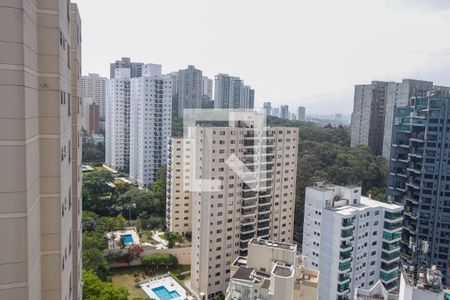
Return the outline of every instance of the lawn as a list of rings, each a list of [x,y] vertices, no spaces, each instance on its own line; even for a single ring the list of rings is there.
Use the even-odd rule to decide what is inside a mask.
[[[130,268],[112,269],[112,282],[115,284],[120,285],[127,288],[129,293],[129,299],[140,298],[147,299],[147,297],[141,288],[136,288],[135,285],[136,285],[135,278],[133,274],[136,272],[143,273],[145,268],[139,267]]]
[[[134,274],[138,273],[141,275],[145,273],[145,268],[138,266],[140,267],[132,267],[112,269],[112,282],[115,284],[120,285],[127,288],[129,293],[129,299],[138,298],[148,299],[147,297],[140,287],[136,288],[135,286],[136,284]],[[161,267],[153,269],[149,272],[151,277],[165,274],[169,271],[174,274],[178,274],[185,271],[189,270],[191,266],[180,265],[175,268],[169,268]]]

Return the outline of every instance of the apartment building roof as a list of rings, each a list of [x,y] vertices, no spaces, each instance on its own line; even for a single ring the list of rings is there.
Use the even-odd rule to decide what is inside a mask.
[[[294,251],[296,252],[297,246],[298,245],[286,243],[276,241],[260,239],[253,239],[248,243],[253,244],[275,248],[287,250]]]

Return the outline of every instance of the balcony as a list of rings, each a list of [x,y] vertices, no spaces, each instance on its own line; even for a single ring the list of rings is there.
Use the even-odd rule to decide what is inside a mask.
[[[347,261],[349,262],[343,262],[339,263],[339,265],[338,269],[341,271],[347,271],[351,269],[351,261]]]
[[[393,223],[386,221],[384,222],[384,226],[383,228],[388,231],[395,231],[399,230],[402,226],[402,225],[401,221],[394,221]]]
[[[341,251],[346,252],[344,251],[349,251],[353,250],[352,243],[348,242],[341,242],[341,243],[340,247]]]
[[[353,236],[353,229],[347,229],[345,230],[341,230],[341,237],[344,238],[348,238]]]
[[[398,261],[400,257],[400,251],[393,252],[391,253],[387,253],[383,251],[381,257],[381,261],[387,263],[391,263],[395,261]]]
[[[387,263],[382,262],[380,267],[383,271],[390,272],[397,270],[398,270],[399,266],[399,262]]]
[[[383,242],[382,245],[382,249],[388,252],[399,251],[400,251],[400,242],[398,241],[396,242],[389,243],[387,242]]]
[[[384,282],[382,283],[386,283],[398,278],[398,271],[385,272],[381,271],[380,272],[380,279]]]
[[[346,251],[341,251],[340,253],[340,257],[339,257],[341,261],[345,261],[352,258],[352,253],[353,253],[352,251],[353,249]]]
[[[399,241],[401,238],[401,233],[399,232],[383,232],[383,239],[390,241]]]
[[[337,290],[338,294],[338,295],[342,295],[346,294],[350,292],[350,287],[349,283],[346,283],[342,284],[338,284]]]
[[[338,278],[338,282],[341,284],[347,283],[350,282],[350,275],[346,273],[347,274],[339,274]]]
[[[395,212],[391,212],[387,211],[386,213],[385,211],[384,217],[391,222],[400,222],[402,219],[402,215],[403,217],[402,211]]]
[[[352,218],[348,218],[350,219],[342,219],[342,224],[341,222],[342,227],[344,227],[345,229],[349,229],[346,227],[352,227],[354,223],[354,219]]]

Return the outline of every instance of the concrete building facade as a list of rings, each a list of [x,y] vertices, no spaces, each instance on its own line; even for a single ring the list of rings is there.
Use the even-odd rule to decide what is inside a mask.
[[[195,127],[191,128],[195,138],[189,144],[185,143],[183,151],[190,152],[189,168],[191,173],[185,177],[216,180],[222,184],[215,190],[190,191],[190,211],[192,238],[191,286],[198,294],[205,293],[209,299],[226,290],[230,279],[230,267],[234,259],[239,255],[247,255],[249,241],[254,237],[258,237],[285,242],[292,242],[297,158],[298,130],[294,128],[255,128],[243,126],[231,127]],[[169,214],[167,218],[174,218],[178,214],[172,214],[174,210],[186,210],[185,216],[189,214],[184,191],[171,190]],[[245,174],[237,173],[225,161],[232,156],[234,161],[240,160],[245,166]],[[172,160],[171,170],[174,175],[174,169],[181,166],[173,163],[177,160]],[[169,220],[169,224],[174,224],[179,220]]]
[[[306,119],[306,108],[302,106],[299,106],[298,109],[297,116],[297,120],[300,121],[305,121]]]
[[[104,121],[106,110],[105,111],[106,97],[106,83],[107,79],[106,77],[102,77],[98,74],[90,73],[86,76],[82,76],[81,81],[81,85],[82,89],[81,96],[91,98],[94,103],[98,104],[100,109],[99,116]]]
[[[186,68],[188,69],[179,70],[177,90],[178,92],[178,117],[183,117],[183,109],[199,109],[202,107],[203,91],[203,80],[202,71],[197,69],[194,66],[190,65]]]
[[[170,231],[185,234],[191,231],[191,195],[189,187],[190,179],[189,174],[190,158],[191,152],[190,141],[180,138],[172,138],[169,145],[167,168],[166,209],[166,226]]]
[[[130,144],[130,69],[124,68],[115,69],[115,77],[107,81],[105,132],[105,163],[109,166],[115,169],[119,169],[128,172],[129,170]]]
[[[288,120],[289,118],[289,106],[287,105],[281,105],[280,108],[280,118]]]
[[[437,95],[419,98],[411,98],[409,106],[396,108],[395,114],[390,165],[389,188],[389,201],[404,206],[404,217],[401,246],[404,265],[410,266],[415,264],[415,250],[424,242],[428,243],[429,249],[422,259],[424,266],[429,268],[434,265],[442,272],[444,283],[450,285],[450,277],[448,271],[449,248],[450,242],[450,220],[448,216],[450,209],[450,191],[449,184],[450,178],[447,174],[449,169],[447,160],[450,155],[450,148],[447,141],[450,137],[448,132],[449,122],[450,98]]]
[[[203,97],[207,99],[208,100],[212,100],[213,98],[213,80],[207,77],[208,76],[203,76],[202,79],[202,83]]]
[[[115,78],[117,73],[116,70],[122,68],[126,69],[130,69],[130,77],[133,78],[141,77],[143,73],[142,74],[142,69],[144,64],[139,62],[131,62],[131,59],[128,57],[122,57],[121,60],[117,60],[113,63],[110,64],[110,79],[111,79]]]
[[[238,109],[244,107],[243,100],[243,81],[238,77],[234,77],[227,74],[221,73],[215,76],[215,82],[214,95],[215,93],[214,102],[215,108],[224,109]]]
[[[270,102],[264,102],[263,105],[263,114],[267,116],[271,116],[272,114],[272,103]]]
[[[154,182],[156,179],[157,172],[167,161],[167,157],[168,145],[171,134],[172,114],[172,81],[169,75],[161,75],[161,65],[149,64],[143,65],[143,76],[138,78],[131,78],[130,99],[130,161],[129,176],[132,181],[142,187]]]
[[[80,157],[79,107],[80,93],[78,80],[81,76],[81,23],[77,7],[69,1],[56,0],[38,1],[9,1],[7,5],[0,5],[0,61],[0,89],[2,96],[2,109],[0,113],[0,126],[9,130],[2,130],[0,137],[0,191],[0,234],[3,240],[0,246],[0,299],[81,299],[81,232],[79,227],[81,200]]]
[[[245,109],[254,109],[255,97],[255,93],[254,89],[251,89],[251,87],[247,85],[244,85],[243,90],[243,98],[244,96],[243,103]]]
[[[361,187],[343,187],[319,183],[315,186],[306,188],[305,205],[305,214],[303,234],[303,254],[308,257],[307,267],[320,272],[320,285],[330,287],[319,291],[319,299],[347,299],[355,293],[355,289],[369,289],[380,280],[388,291],[392,291],[398,288],[398,275],[400,255],[400,240],[402,217],[402,206],[389,204],[361,197]]]
[[[358,85],[355,86],[354,103],[351,126],[351,146],[366,145],[377,155],[381,155],[387,159],[390,159],[391,142],[395,107],[408,105],[409,101],[411,97],[417,97],[426,96],[427,92],[434,91],[438,91],[444,96],[448,96],[448,87],[434,86],[434,82],[410,79],[404,79],[401,83],[391,82],[374,81],[370,84]]]
[[[270,300],[313,300],[318,298],[318,288],[319,272],[306,269],[304,265],[304,257],[297,255],[297,247],[295,244],[283,243],[276,241],[257,239],[253,239],[249,242],[248,257],[238,257],[233,263],[231,267],[231,278],[229,286],[227,290],[227,300],[249,300],[253,299]]]

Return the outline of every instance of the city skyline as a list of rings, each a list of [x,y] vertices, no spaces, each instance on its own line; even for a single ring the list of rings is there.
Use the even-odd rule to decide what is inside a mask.
[[[434,81],[438,85],[448,85],[444,75],[450,64],[450,41],[442,38],[450,29],[449,13],[450,3],[443,1],[429,1],[425,4],[403,0],[387,3],[383,1],[333,3],[326,1],[328,9],[322,11],[322,4],[287,1],[275,4],[267,1],[258,1],[258,14],[252,14],[252,22],[248,22],[248,14],[257,3],[253,1],[239,3],[240,11],[231,10],[235,5],[202,1],[149,3],[140,1],[129,2],[129,10],[134,12],[131,21],[118,22],[113,18],[98,18],[95,13],[101,10],[108,15],[113,15],[120,11],[123,3],[118,1],[109,1],[107,6],[103,1],[77,0],[86,28],[93,28],[97,30],[87,30],[84,36],[83,73],[109,74],[109,63],[123,56],[130,56],[133,60],[162,64],[166,73],[179,70],[189,64],[194,65],[210,78],[219,73],[229,73],[242,78],[256,90],[256,107],[262,107],[262,102],[271,101],[276,105],[287,104],[292,107],[300,105],[308,107],[309,113],[351,113],[353,97],[353,84],[374,80],[397,81],[408,78]],[[140,38],[148,29],[136,31],[132,27],[151,28],[161,23],[168,13],[185,25],[181,27],[168,25],[157,31],[152,30],[152,41],[146,43]],[[214,47],[224,38],[234,38],[238,43],[222,43],[222,47]],[[417,43],[417,36],[429,40],[439,40],[439,43]],[[180,52],[177,43],[188,43],[193,46]],[[149,10],[161,12],[148,19],[145,14]],[[190,33],[197,28],[204,33],[194,36]],[[229,36],[237,30],[247,34]],[[284,74],[275,80],[273,74]],[[233,22],[225,21],[233,14]],[[322,24],[317,21],[321,19],[328,20]],[[117,44],[118,34],[122,40]],[[245,45],[237,48],[233,44]],[[205,48],[205,40],[210,46]],[[174,5],[180,6],[174,11]],[[185,21],[188,15],[190,22]]]

